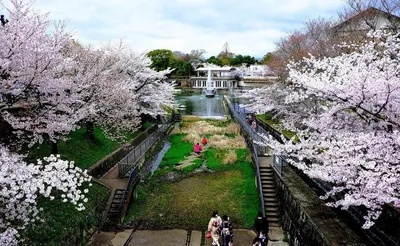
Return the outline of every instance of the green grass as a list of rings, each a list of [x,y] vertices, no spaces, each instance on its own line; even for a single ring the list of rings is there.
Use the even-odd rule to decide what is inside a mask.
[[[75,245],[69,239],[77,236],[77,229],[81,227],[88,231],[92,231],[100,224],[101,216],[109,195],[108,189],[92,181],[92,185],[89,189],[87,196],[89,200],[84,211],[77,211],[71,203],[64,203],[59,199],[51,200],[44,198],[39,199],[39,207],[43,207],[44,211],[40,213],[41,218],[45,219],[46,223],[37,223],[23,232],[22,236],[26,239],[27,245]],[[94,140],[87,139],[85,127],[70,133],[66,142],[60,141],[58,145],[60,156],[65,160],[75,161],[75,165],[81,168],[86,169],[93,165],[120,146],[120,143],[106,138],[100,128],[94,127]],[[27,161],[32,162],[39,158],[49,156],[51,148],[50,142],[45,142],[39,146],[36,146],[28,151]],[[126,139],[130,140],[139,134],[140,131],[132,133],[125,133]],[[86,243],[90,235],[86,235],[81,241]],[[150,125],[145,123],[142,129],[147,129]]]
[[[238,135],[231,133],[225,133],[224,135],[229,138],[234,138]]]
[[[88,231],[93,231],[100,225],[102,212],[105,208],[109,193],[108,189],[92,181],[93,185],[89,187],[90,191],[87,195],[89,200],[84,211],[77,211],[71,203],[63,203],[59,198],[52,201],[43,198],[39,200],[39,207],[43,207],[45,209],[40,214],[41,218],[45,219],[45,223],[38,222],[26,229],[22,234],[22,236],[25,240],[25,245],[30,245],[34,246],[43,245],[73,245],[70,239],[79,235],[78,230],[81,226]],[[90,235],[88,235],[81,241],[86,242],[89,240]]]
[[[284,129],[282,129],[281,125],[278,119],[270,117],[270,116],[264,114],[260,114],[255,116],[257,117],[257,118],[267,124],[273,128],[277,131],[284,135],[286,138],[290,139],[294,136],[296,136],[296,133],[296,132],[291,131]],[[294,140],[296,143],[298,140],[297,136]]]
[[[182,169],[183,173],[189,173],[198,168],[201,167],[204,160],[202,159],[195,159],[193,162],[193,164]]]
[[[221,162],[224,158],[228,151],[229,150],[221,149],[209,148],[204,154],[205,159],[207,160],[206,165],[209,169],[216,170],[228,170],[232,168],[232,165],[226,164],[222,164]],[[236,150],[237,158],[236,164],[240,165],[240,164],[244,163],[249,162],[251,161],[249,153],[247,149],[238,149]]]
[[[171,146],[165,154],[159,166],[162,167],[178,165],[180,161],[184,160],[185,157],[190,155],[190,154],[193,150],[193,146],[191,143],[185,142],[182,141],[182,136],[183,138],[184,134],[175,134],[170,137],[169,141],[171,142]]]
[[[181,170],[175,170],[174,166],[193,151],[192,143],[187,143],[182,141],[183,134],[175,134],[170,137],[171,147],[164,156],[159,169],[145,182],[138,185],[138,197],[133,203],[125,218],[125,222],[130,224],[139,229],[193,229],[203,231],[206,227],[213,210],[218,210],[221,215],[226,214],[230,217],[236,228],[252,228],[254,220],[259,210],[258,192],[255,183],[255,174],[251,161],[250,155],[247,149],[236,149],[237,161],[233,164],[221,164],[223,159],[229,150],[209,148],[202,154],[204,158],[196,158],[193,164]],[[202,165],[203,159],[206,159],[206,166],[212,171],[197,173],[192,172]],[[231,121],[217,121],[207,120],[207,122],[225,128]]]
[[[68,136],[68,140],[64,142],[60,141],[58,144],[59,153],[63,159],[75,162],[75,165],[83,169],[87,169],[93,165],[120,146],[120,143],[106,138],[101,129],[97,127],[94,128],[94,140],[87,139],[86,130],[84,127],[72,132]],[[27,161],[34,162],[36,159],[51,155],[51,147],[50,142],[46,141],[41,145],[33,147],[28,154]],[[133,133],[126,133],[126,138],[129,140],[137,136],[142,131],[138,131]]]
[[[132,205],[125,219],[126,222],[133,220],[142,228],[153,229],[163,229],[174,228],[203,230],[206,226],[213,210],[218,210],[221,215],[226,214],[230,217],[236,228],[251,228],[258,211],[259,206],[257,190],[255,186],[254,173],[251,163],[247,162],[228,165],[231,170],[222,170],[211,173],[200,173],[195,175],[191,175],[174,182],[169,182],[159,177],[154,177],[146,183],[142,184],[138,187],[138,197]]]
[[[205,121],[217,127],[227,127],[232,121],[231,119],[225,120],[218,120],[206,119],[202,119],[202,121]]]

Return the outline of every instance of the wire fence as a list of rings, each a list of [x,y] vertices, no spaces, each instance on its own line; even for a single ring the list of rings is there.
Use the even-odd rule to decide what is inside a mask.
[[[137,168],[138,168],[139,161],[152,146],[164,132],[170,125],[170,123],[165,123],[167,124],[163,124],[144,141],[141,143],[136,147],[125,157],[118,163],[118,174],[119,178],[121,178],[131,176],[130,174]]]
[[[242,127],[246,132],[252,139],[254,143],[253,144],[257,149],[259,154],[264,155],[269,155],[269,147],[261,143],[264,142],[263,136],[269,136],[270,132],[261,127],[257,120],[251,118],[252,112],[247,111],[245,107],[240,107],[238,103],[232,104],[228,98],[225,98],[228,106],[234,118],[239,122]],[[274,155],[273,167],[277,174],[282,178],[283,174],[284,166],[289,164],[284,156]],[[251,120],[255,120],[256,121],[255,125],[251,126]]]

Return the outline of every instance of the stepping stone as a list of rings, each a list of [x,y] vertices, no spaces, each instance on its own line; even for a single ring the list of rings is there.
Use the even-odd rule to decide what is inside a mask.
[[[201,244],[202,232],[200,231],[192,231],[191,234],[190,242],[189,246],[200,246]]]

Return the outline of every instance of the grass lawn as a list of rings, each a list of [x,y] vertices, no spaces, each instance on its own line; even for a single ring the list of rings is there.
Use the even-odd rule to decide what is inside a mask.
[[[273,128],[277,131],[283,134],[286,138],[290,139],[297,134],[296,133],[282,128],[278,119],[273,118],[271,120],[269,116],[268,119],[266,119],[265,114],[259,114],[255,116],[257,117],[257,118],[267,124]],[[298,138],[295,138],[295,142],[296,140]]]
[[[165,154],[159,166],[162,167],[172,166],[176,165],[192,152],[193,152],[193,145],[190,143],[182,141],[182,138],[186,135],[184,134],[172,134],[174,135],[170,136],[169,141],[171,142],[171,146]]]
[[[109,194],[109,190],[93,181],[87,196],[89,201],[86,205],[86,210],[78,212],[71,203],[63,203],[59,197],[51,201],[48,199],[39,199],[39,207],[43,207],[44,211],[40,213],[41,218],[45,219],[46,223],[36,223],[34,227],[29,227],[22,233],[27,245],[75,245],[71,238],[77,237],[80,226],[90,233],[101,223],[99,217],[104,210]],[[58,145],[59,152],[62,158],[68,160],[75,161],[75,165],[83,169],[88,168],[119,147],[121,143],[105,138],[101,129],[96,127],[94,130],[94,141],[88,139],[85,133],[86,129],[82,128],[69,134],[68,140],[64,142],[60,141]],[[39,158],[50,155],[51,146],[49,142],[44,142],[43,144],[34,147],[30,150],[26,159],[32,162]],[[131,139],[138,135],[141,131],[131,133],[126,133],[126,139]],[[90,235],[86,235],[82,242],[86,242]],[[149,128],[147,123],[143,129]]]
[[[162,165],[150,179],[138,186],[138,197],[133,203],[125,218],[125,222],[143,229],[166,229],[171,228],[205,230],[213,210],[218,210],[221,216],[226,213],[233,222],[235,228],[251,228],[259,209],[258,193],[255,184],[255,173],[252,166],[250,157],[247,149],[230,149],[214,147],[209,147],[203,154],[208,171],[198,172],[192,172],[202,165],[203,158],[195,159],[192,165],[182,170],[176,170],[172,165]],[[166,153],[165,160],[176,160],[183,159],[187,151],[192,151],[193,144],[182,140],[187,135],[174,133],[171,137],[171,154]],[[234,164],[223,164],[223,159],[235,152]],[[211,122],[207,120],[211,125],[225,128],[232,122]],[[165,177],[176,177],[172,180]],[[182,131],[190,132],[189,128]],[[191,124],[195,128],[199,126]]]
[[[60,141],[58,144],[59,153],[63,159],[74,161],[75,165],[83,169],[87,169],[96,163],[104,157],[119,147],[120,143],[116,141],[113,141],[105,137],[101,129],[95,126],[94,131],[94,141],[88,139],[86,135],[86,128],[82,128],[70,133],[67,141]],[[51,152],[51,147],[50,142],[46,141],[42,144],[34,147],[29,151],[27,159],[29,161],[34,161],[38,158],[49,156]],[[138,131],[136,132],[126,134],[126,139],[129,140],[135,137],[143,131]]]

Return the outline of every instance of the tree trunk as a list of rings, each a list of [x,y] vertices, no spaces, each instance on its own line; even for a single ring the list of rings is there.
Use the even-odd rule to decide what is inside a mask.
[[[58,154],[58,146],[57,142],[55,142],[51,141],[51,154]]]
[[[86,126],[87,130],[86,133],[89,139],[94,140],[94,123],[91,121],[87,121]]]

